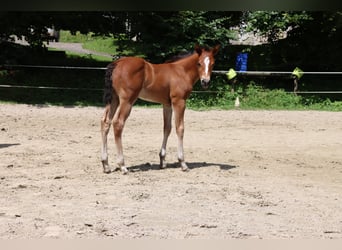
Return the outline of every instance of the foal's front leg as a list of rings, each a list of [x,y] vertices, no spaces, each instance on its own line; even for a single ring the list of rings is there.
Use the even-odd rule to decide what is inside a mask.
[[[185,104],[185,100],[181,99],[174,102],[173,101],[173,106],[175,114],[175,119],[176,131],[178,139],[178,160],[180,164],[183,171],[189,171],[189,169],[184,159],[183,139],[184,135],[184,120]]]
[[[163,136],[163,140],[161,149],[159,154],[160,158],[160,168],[166,168],[165,158],[166,156],[166,149],[167,141],[171,131],[172,125],[171,127],[172,114],[172,110],[171,106],[169,106],[163,105],[163,117],[164,123]]]

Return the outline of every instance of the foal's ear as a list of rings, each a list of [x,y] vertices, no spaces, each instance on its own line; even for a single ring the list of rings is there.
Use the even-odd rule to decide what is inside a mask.
[[[215,56],[218,52],[221,46],[220,44],[219,44],[215,46],[212,50],[213,55]]]
[[[201,55],[202,51],[202,49],[197,43],[194,48],[195,48],[196,53],[199,55]]]

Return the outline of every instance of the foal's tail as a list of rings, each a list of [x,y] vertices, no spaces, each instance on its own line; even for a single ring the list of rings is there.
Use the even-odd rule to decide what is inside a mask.
[[[105,74],[105,80],[104,91],[103,100],[105,104],[109,104],[112,102],[113,94],[112,77],[113,70],[115,69],[116,64],[114,63],[110,63],[107,67]]]

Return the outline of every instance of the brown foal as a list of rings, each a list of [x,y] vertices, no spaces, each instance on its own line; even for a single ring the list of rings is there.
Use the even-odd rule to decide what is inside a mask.
[[[133,105],[138,98],[149,101],[163,104],[164,134],[161,149],[159,154],[160,158],[160,168],[166,168],[165,158],[167,141],[171,131],[172,111],[175,115],[175,126],[178,139],[178,159],[182,170],[188,171],[189,169],[184,159],[183,141],[184,129],[184,115],[186,104],[186,100],[189,96],[195,83],[199,80],[203,88],[208,88],[211,74],[215,60],[215,56],[219,50],[220,44],[212,48],[204,48],[196,45],[194,53],[178,60],[161,64],[153,64],[148,62],[141,58],[135,57],[124,57],[117,60],[108,65],[105,78],[105,90],[104,99],[106,104],[104,114],[101,120],[102,148],[102,159],[103,169],[106,174],[112,171],[108,163],[107,142],[107,138],[110,127],[113,123],[115,141],[117,152],[117,167],[114,169],[120,169],[124,174],[128,172],[124,159],[122,141],[122,132],[126,121],[131,111]]]

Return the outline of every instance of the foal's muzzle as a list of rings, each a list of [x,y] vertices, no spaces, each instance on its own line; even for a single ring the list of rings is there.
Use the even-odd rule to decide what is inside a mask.
[[[201,85],[203,89],[207,89],[209,87],[210,79],[201,79]]]

